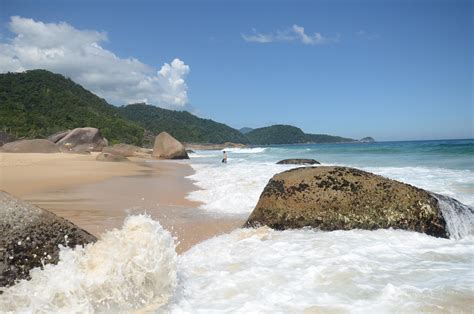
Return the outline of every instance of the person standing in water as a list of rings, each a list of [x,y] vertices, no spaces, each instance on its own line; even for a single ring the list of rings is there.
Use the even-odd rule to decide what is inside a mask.
[[[227,163],[227,157],[228,159],[227,152],[225,151],[223,151],[223,156],[222,163]]]

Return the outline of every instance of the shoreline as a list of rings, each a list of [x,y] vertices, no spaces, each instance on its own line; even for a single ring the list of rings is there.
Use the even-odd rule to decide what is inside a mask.
[[[200,203],[185,199],[189,192],[198,189],[191,180],[186,178],[194,172],[190,165],[182,162],[136,158],[130,158],[132,162],[105,162],[95,161],[95,154],[88,155],[66,154],[24,154],[0,153],[0,189],[67,219],[87,231],[97,236],[108,230],[121,227],[125,216],[146,213],[156,220],[176,238],[178,253],[182,253],[198,243],[217,235],[231,231],[243,225],[243,219],[219,217],[213,216],[198,208]]]

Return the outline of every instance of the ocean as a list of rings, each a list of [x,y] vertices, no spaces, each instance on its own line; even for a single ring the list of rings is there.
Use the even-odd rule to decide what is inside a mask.
[[[239,229],[200,243],[179,257],[175,254],[172,236],[157,222],[145,215],[127,217],[122,229],[107,232],[96,244],[74,250],[63,248],[59,265],[47,265],[44,270],[33,270],[31,281],[23,281],[0,294],[0,311],[79,312],[155,311],[161,313],[407,313],[472,313],[474,309],[474,219],[472,213],[463,217],[449,217],[452,223],[467,230],[462,236],[445,239],[431,237],[424,234],[399,230],[359,230],[326,232],[309,229],[277,231],[265,227],[257,229]],[[439,141],[385,142],[359,144],[328,144],[294,145],[228,149],[228,164],[221,164],[221,151],[195,151],[188,162],[196,171],[189,177],[200,189],[188,194],[188,198],[202,203],[199,209],[204,215],[246,217],[250,214],[267,182],[274,174],[295,167],[290,165],[277,165],[276,161],[287,158],[313,158],[325,165],[337,165],[355,167],[455,198],[470,207],[474,207],[474,140],[445,140]]]

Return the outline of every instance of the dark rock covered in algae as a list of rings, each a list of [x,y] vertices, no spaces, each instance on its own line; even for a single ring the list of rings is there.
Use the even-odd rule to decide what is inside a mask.
[[[258,203],[244,226],[251,227],[266,225],[275,229],[284,229],[308,227],[312,227],[327,231],[336,230],[364,229],[371,230],[386,228],[400,229],[425,233],[432,236],[448,238],[449,234],[437,199],[431,193],[413,186],[360,170],[346,167],[308,167],[289,170],[276,175],[270,180],[261,195]]]
[[[68,221],[50,212],[16,198],[0,190],[0,287],[13,285],[16,280],[29,279],[29,273],[32,268],[39,267],[50,263],[57,264],[59,257],[59,245],[73,247],[96,241],[95,237]]]

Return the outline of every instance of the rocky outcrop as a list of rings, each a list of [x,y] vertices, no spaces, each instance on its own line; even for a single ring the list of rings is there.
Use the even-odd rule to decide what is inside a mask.
[[[304,165],[308,164],[311,165],[316,164],[320,164],[319,162],[313,159],[285,159],[278,162],[276,163],[279,164],[299,164]]]
[[[52,141],[50,142],[56,143],[67,135],[72,131],[70,130],[64,130],[51,135],[48,138],[47,136],[47,140]]]
[[[189,157],[183,144],[182,144],[166,132],[161,132],[155,139],[153,151],[153,157],[164,159],[189,159]]]
[[[85,128],[76,128],[70,132],[56,143],[61,151],[70,152],[79,152],[90,151],[88,152],[96,151],[100,152],[104,147],[108,145],[107,140],[101,136],[100,129],[87,127]]]
[[[307,226],[329,231],[334,230],[365,229],[370,230],[384,228],[391,228],[415,231],[438,237],[448,237],[449,235],[438,201],[432,194],[416,187],[353,168],[339,167],[306,167],[294,169],[275,175],[268,183],[261,195],[258,203],[245,225],[250,226],[266,225],[275,229],[301,228]]]
[[[109,153],[100,153],[96,158],[97,161],[101,161],[116,162],[129,161],[129,159],[121,155],[117,155]]]
[[[19,153],[55,153],[60,152],[58,148],[53,142],[43,139],[34,139],[32,140],[21,140],[4,144],[2,147],[2,152]]]
[[[126,157],[131,157],[135,156],[138,157],[150,156],[150,151],[149,149],[145,149],[137,146],[126,144],[121,144],[123,143],[119,144],[116,144],[112,146],[108,146],[103,148],[102,151],[104,153],[108,153],[116,155],[118,155]]]
[[[17,280],[29,278],[29,272],[32,268],[40,267],[44,264],[57,263],[59,255],[59,245],[73,247],[95,241],[95,237],[68,221],[50,212],[16,198],[0,190],[0,286],[10,286]]]

